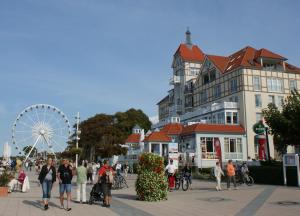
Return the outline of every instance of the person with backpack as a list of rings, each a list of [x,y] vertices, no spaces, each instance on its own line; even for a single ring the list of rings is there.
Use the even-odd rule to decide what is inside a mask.
[[[113,171],[112,167],[109,166],[108,161],[104,161],[104,165],[99,169],[99,180],[101,183],[102,191],[104,196],[103,205],[105,207],[110,207],[111,197],[111,190],[113,182]]]

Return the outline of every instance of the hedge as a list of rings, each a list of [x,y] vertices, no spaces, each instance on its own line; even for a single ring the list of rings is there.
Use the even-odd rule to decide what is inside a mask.
[[[284,185],[283,174],[283,169],[282,165],[280,166],[276,165],[278,166],[257,166],[249,167],[250,175],[254,178],[254,182],[260,184],[282,185]],[[296,167],[287,167],[287,185],[290,186],[297,186],[297,173]]]

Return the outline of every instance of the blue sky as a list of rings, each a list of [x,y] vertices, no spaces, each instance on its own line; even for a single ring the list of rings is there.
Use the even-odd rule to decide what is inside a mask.
[[[164,96],[169,88],[168,81],[172,72],[171,68],[172,56],[180,43],[184,41],[184,33],[188,25],[192,33],[192,40],[207,54],[227,55],[248,45],[258,48],[267,48],[288,58],[290,63],[300,66],[300,45],[299,41],[300,29],[299,1],[265,1],[261,0],[251,1],[177,1],[173,0],[157,1],[141,0],[137,1],[65,0],[50,0],[46,1],[34,0],[0,0],[0,7],[0,132],[0,154],[3,142],[10,141],[10,128],[16,116],[24,107],[38,103],[46,103],[54,105],[62,109],[73,122],[75,112],[80,111],[83,119],[102,112],[109,113],[126,110],[131,107],[143,109],[149,116],[157,115],[156,103]]]

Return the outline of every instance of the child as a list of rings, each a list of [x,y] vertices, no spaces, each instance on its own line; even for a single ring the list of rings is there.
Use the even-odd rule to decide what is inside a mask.
[[[214,174],[216,178],[216,190],[219,191],[221,190],[221,178],[222,174],[224,177],[224,174],[221,167],[219,162],[216,162],[216,165],[214,169]]]

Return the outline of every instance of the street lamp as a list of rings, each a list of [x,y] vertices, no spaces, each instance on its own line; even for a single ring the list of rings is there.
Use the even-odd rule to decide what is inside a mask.
[[[76,122],[76,148],[78,151],[78,143],[80,139],[80,137],[79,137],[81,133],[80,129],[79,131],[79,126],[80,118],[79,113],[78,111],[77,116],[75,116]],[[76,163],[76,169],[78,166],[78,152],[76,152],[76,160],[75,165]]]
[[[270,154],[270,148],[269,143],[268,132],[269,128],[267,127],[265,127],[266,140],[267,146],[268,161],[270,162],[271,161]]]

